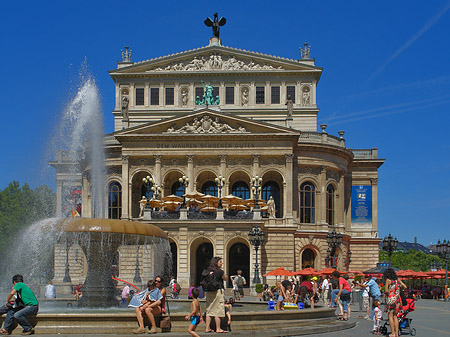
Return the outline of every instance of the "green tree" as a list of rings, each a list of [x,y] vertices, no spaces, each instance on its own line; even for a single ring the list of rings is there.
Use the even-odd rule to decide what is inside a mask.
[[[33,190],[26,183],[21,187],[18,181],[12,181],[5,189],[0,192],[0,254],[12,243],[14,239],[24,228],[36,221],[55,216],[56,195],[48,186],[42,185]]]
[[[391,260],[392,266],[396,268],[404,270],[425,271],[429,271],[432,263],[440,262],[444,267],[446,262],[438,257],[438,256],[410,249],[408,252],[397,251],[392,253]],[[379,257],[380,261],[386,260],[387,261],[389,260],[388,255],[385,251],[379,251]]]

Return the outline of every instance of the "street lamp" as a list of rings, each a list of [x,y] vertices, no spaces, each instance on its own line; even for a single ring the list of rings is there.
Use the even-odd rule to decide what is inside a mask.
[[[253,195],[255,200],[254,210],[259,209],[258,200],[261,189],[262,179],[261,177],[256,176],[251,179],[251,183]]]
[[[382,247],[382,249],[388,253],[389,259],[389,265],[392,266],[391,263],[391,256],[392,254],[396,249],[398,245],[398,241],[397,238],[393,238],[390,233],[387,238],[386,236],[383,240]]]
[[[334,228],[333,231],[327,234],[327,243],[331,251],[330,253],[332,261],[332,268],[336,268],[335,257],[336,251],[342,243],[342,234],[337,232],[336,232]]]
[[[162,187],[160,185],[156,184],[154,184],[151,188],[151,189],[153,192],[153,196],[155,199],[159,199],[159,195],[160,195],[162,191]]]
[[[142,281],[140,274],[139,259],[139,250],[140,246],[138,244],[137,249],[136,255],[135,270],[135,274],[133,280],[134,283],[137,284],[141,283]]]
[[[155,182],[152,177],[148,176],[146,178],[145,176],[142,180],[145,186],[146,190],[146,194],[147,202],[145,207],[148,208],[149,208],[148,200],[149,198],[149,193],[155,183]]]
[[[219,196],[219,200],[218,209],[222,209],[223,208],[221,200],[222,190],[223,187],[225,182],[225,178],[220,175],[218,176],[220,177],[216,177],[215,180],[216,184],[218,188]]]
[[[186,189],[189,184],[189,178],[184,175],[183,176],[178,179],[178,180],[180,184],[183,188],[184,190],[184,194],[186,194]],[[186,198],[187,197],[183,196],[183,201],[180,208],[184,209],[185,207],[186,209]]]
[[[436,246],[437,250],[437,252],[440,258],[445,259],[446,265],[446,289],[448,289],[448,261],[450,258],[450,241],[445,240],[441,243],[439,239],[438,242]],[[444,297],[445,301],[448,299]]]
[[[253,284],[257,284],[261,283],[259,276],[258,252],[259,247],[263,245],[264,243],[264,231],[257,226],[256,226],[251,229],[250,229],[248,234],[251,245],[254,246],[256,255],[254,256],[256,257],[254,267],[254,273]]]
[[[347,264],[348,268],[350,268],[350,264],[352,260],[351,261],[352,251],[350,250],[348,251],[348,255]]]
[[[65,274],[63,280],[64,283],[70,283],[71,281],[69,266],[69,255],[70,245],[67,239],[66,240],[66,257],[65,270]]]

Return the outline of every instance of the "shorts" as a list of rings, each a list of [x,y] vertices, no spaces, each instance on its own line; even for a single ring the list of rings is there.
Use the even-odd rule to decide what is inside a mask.
[[[192,316],[191,319],[191,323],[189,324],[194,325],[196,326],[199,325],[200,321],[200,316]]]
[[[369,296],[365,296],[364,298],[363,296],[363,307],[367,309],[370,305],[369,300],[370,299]]]
[[[244,296],[244,289],[242,288],[238,288],[238,291],[241,296]]]
[[[283,296],[279,295],[277,301],[279,302],[283,302],[284,300]]]

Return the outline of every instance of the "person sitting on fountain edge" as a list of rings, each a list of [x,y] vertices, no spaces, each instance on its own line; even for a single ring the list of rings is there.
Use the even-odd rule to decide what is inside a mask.
[[[139,326],[140,327],[132,332],[138,334],[145,333],[143,314],[145,312],[152,326],[148,333],[153,334],[157,332],[156,328],[155,315],[161,315],[161,300],[163,297],[159,289],[157,288],[154,280],[149,280],[147,284],[148,287],[149,288],[135,295],[129,303],[129,307],[136,307],[136,314]]]
[[[38,302],[35,295],[29,287],[23,283],[23,275],[15,275],[12,280],[14,285],[12,290],[9,294],[6,301],[7,305],[16,297],[20,298],[22,300],[24,307],[19,310],[15,310],[12,306],[8,311],[5,319],[3,328],[0,330],[0,334],[11,334],[13,329],[12,328],[14,320],[23,327],[22,335],[29,335],[34,334],[34,329],[27,319],[28,317],[37,315],[38,311]]]

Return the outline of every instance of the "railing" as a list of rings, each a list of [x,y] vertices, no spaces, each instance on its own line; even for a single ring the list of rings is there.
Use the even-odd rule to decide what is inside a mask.
[[[378,155],[376,147],[372,149],[351,149],[351,150],[354,155],[354,159],[378,159]]]
[[[216,219],[217,213],[215,212],[210,212],[192,211],[188,211],[188,216],[187,214],[188,219],[192,220],[199,219],[207,219],[212,220]]]
[[[253,219],[253,212],[239,211],[224,211],[224,219],[231,220],[252,219]]]
[[[168,220],[179,219],[180,217],[180,213],[178,212],[160,211],[152,211],[152,216],[151,214],[152,219],[164,220]]]
[[[336,137],[323,132],[321,133],[314,132],[308,131],[303,131],[300,133],[299,142],[302,143],[312,143],[325,144],[337,146],[346,148],[345,147],[345,140],[342,138]]]

